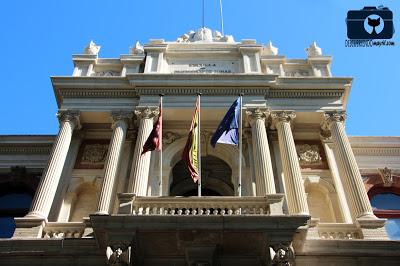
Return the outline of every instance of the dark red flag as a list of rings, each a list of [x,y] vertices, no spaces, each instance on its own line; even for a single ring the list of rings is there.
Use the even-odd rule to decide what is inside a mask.
[[[162,148],[162,105],[160,102],[160,110],[158,118],[156,122],[153,126],[153,128],[143,147],[142,155],[147,152],[150,151],[156,150],[160,151]]]

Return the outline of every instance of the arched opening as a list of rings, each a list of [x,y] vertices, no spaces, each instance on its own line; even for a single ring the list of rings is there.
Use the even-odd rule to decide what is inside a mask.
[[[388,235],[391,240],[400,240],[400,194],[388,192],[383,192],[376,194],[372,196],[370,201],[374,211],[375,215],[381,218],[386,218],[387,220],[385,226]]]
[[[234,196],[234,187],[231,181],[232,171],[229,165],[224,161],[214,156],[209,155],[202,157],[202,196]],[[184,161],[180,159],[172,169],[172,181],[170,187],[170,196],[197,196],[197,184],[194,183]]]
[[[27,193],[22,190],[21,191],[15,190],[17,191],[11,191],[6,194],[0,195],[0,238],[8,238],[12,237],[15,230],[15,224],[14,217],[21,217],[25,216],[28,212],[32,201],[32,197],[30,193]]]
[[[321,223],[330,223],[335,222],[335,218],[333,212],[332,204],[328,194],[327,196],[328,191],[323,191],[316,186],[307,186],[306,189],[307,197],[307,201],[310,213],[313,218],[319,218]]]

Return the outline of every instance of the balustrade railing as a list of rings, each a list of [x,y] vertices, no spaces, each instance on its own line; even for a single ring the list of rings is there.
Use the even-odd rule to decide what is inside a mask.
[[[284,196],[283,194],[271,194],[264,197],[250,197],[216,196],[210,197],[206,196],[202,197],[140,197],[130,193],[122,193],[118,195],[120,203],[119,210],[119,214],[144,215],[184,215],[188,216],[201,215],[278,215],[282,214],[282,203]]]
[[[67,223],[49,222],[51,223],[47,223],[43,230],[43,238],[81,238],[84,232],[85,228],[85,223],[83,222],[71,222]]]
[[[360,231],[355,225],[351,224],[347,224],[327,223],[320,223],[317,228],[318,230],[319,237],[322,239],[359,239],[361,238],[361,233]]]

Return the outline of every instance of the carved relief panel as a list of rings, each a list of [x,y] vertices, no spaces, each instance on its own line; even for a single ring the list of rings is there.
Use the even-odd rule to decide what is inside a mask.
[[[303,169],[328,169],[328,165],[327,165],[325,153],[321,143],[318,141],[296,141],[296,150],[300,166]]]
[[[103,169],[106,158],[109,144],[109,140],[86,140],[82,142],[79,150],[75,165],[75,169]]]

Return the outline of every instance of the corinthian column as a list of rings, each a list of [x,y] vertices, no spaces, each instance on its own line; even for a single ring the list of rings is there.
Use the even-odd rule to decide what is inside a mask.
[[[120,112],[114,112],[111,114],[113,121],[112,127],[113,131],[109,148],[105,169],[104,177],[98,206],[96,214],[100,214],[105,215],[109,214],[110,207],[112,199],[112,195],[114,188],[115,181],[118,171],[120,160],[121,153],[123,149],[124,141],[125,143],[126,134],[129,122],[132,118],[132,113],[130,112],[118,111]]]
[[[272,194],[276,193],[275,188],[272,166],[269,145],[266,131],[265,122],[265,117],[269,114],[266,109],[255,108],[253,109],[247,109],[246,112],[248,118],[252,129],[253,151],[254,166],[256,179],[256,192],[257,196],[264,196],[267,194]]]
[[[159,114],[158,107],[148,108],[150,107],[140,107],[135,110],[135,114],[139,121],[139,126],[137,138],[134,153],[132,165],[132,171],[130,177],[128,188],[128,192],[132,192],[139,196],[145,196],[147,193],[148,180],[150,164],[151,152],[148,152],[142,155],[143,147],[152,129],[153,125],[153,118]]]
[[[325,112],[325,121],[322,125],[324,129],[330,129],[338,159],[339,166],[341,169],[342,176],[341,178],[344,185],[348,201],[352,213],[355,218],[376,218],[373,214],[372,208],[365,189],[359,169],[357,164],[343,125],[346,117],[345,111],[341,111],[337,112]]]
[[[73,132],[76,127],[79,126],[79,111],[60,111],[57,115],[60,122],[60,127],[59,132],[53,146],[47,166],[44,172],[32,203],[31,211],[25,216],[27,217],[47,219],[59,182],[70,145]]]
[[[295,113],[291,111],[278,111],[270,113],[278,133],[279,144],[286,188],[286,194],[288,201],[289,212],[292,214],[307,214],[309,213],[300,167],[290,124],[291,120],[295,118]]]

